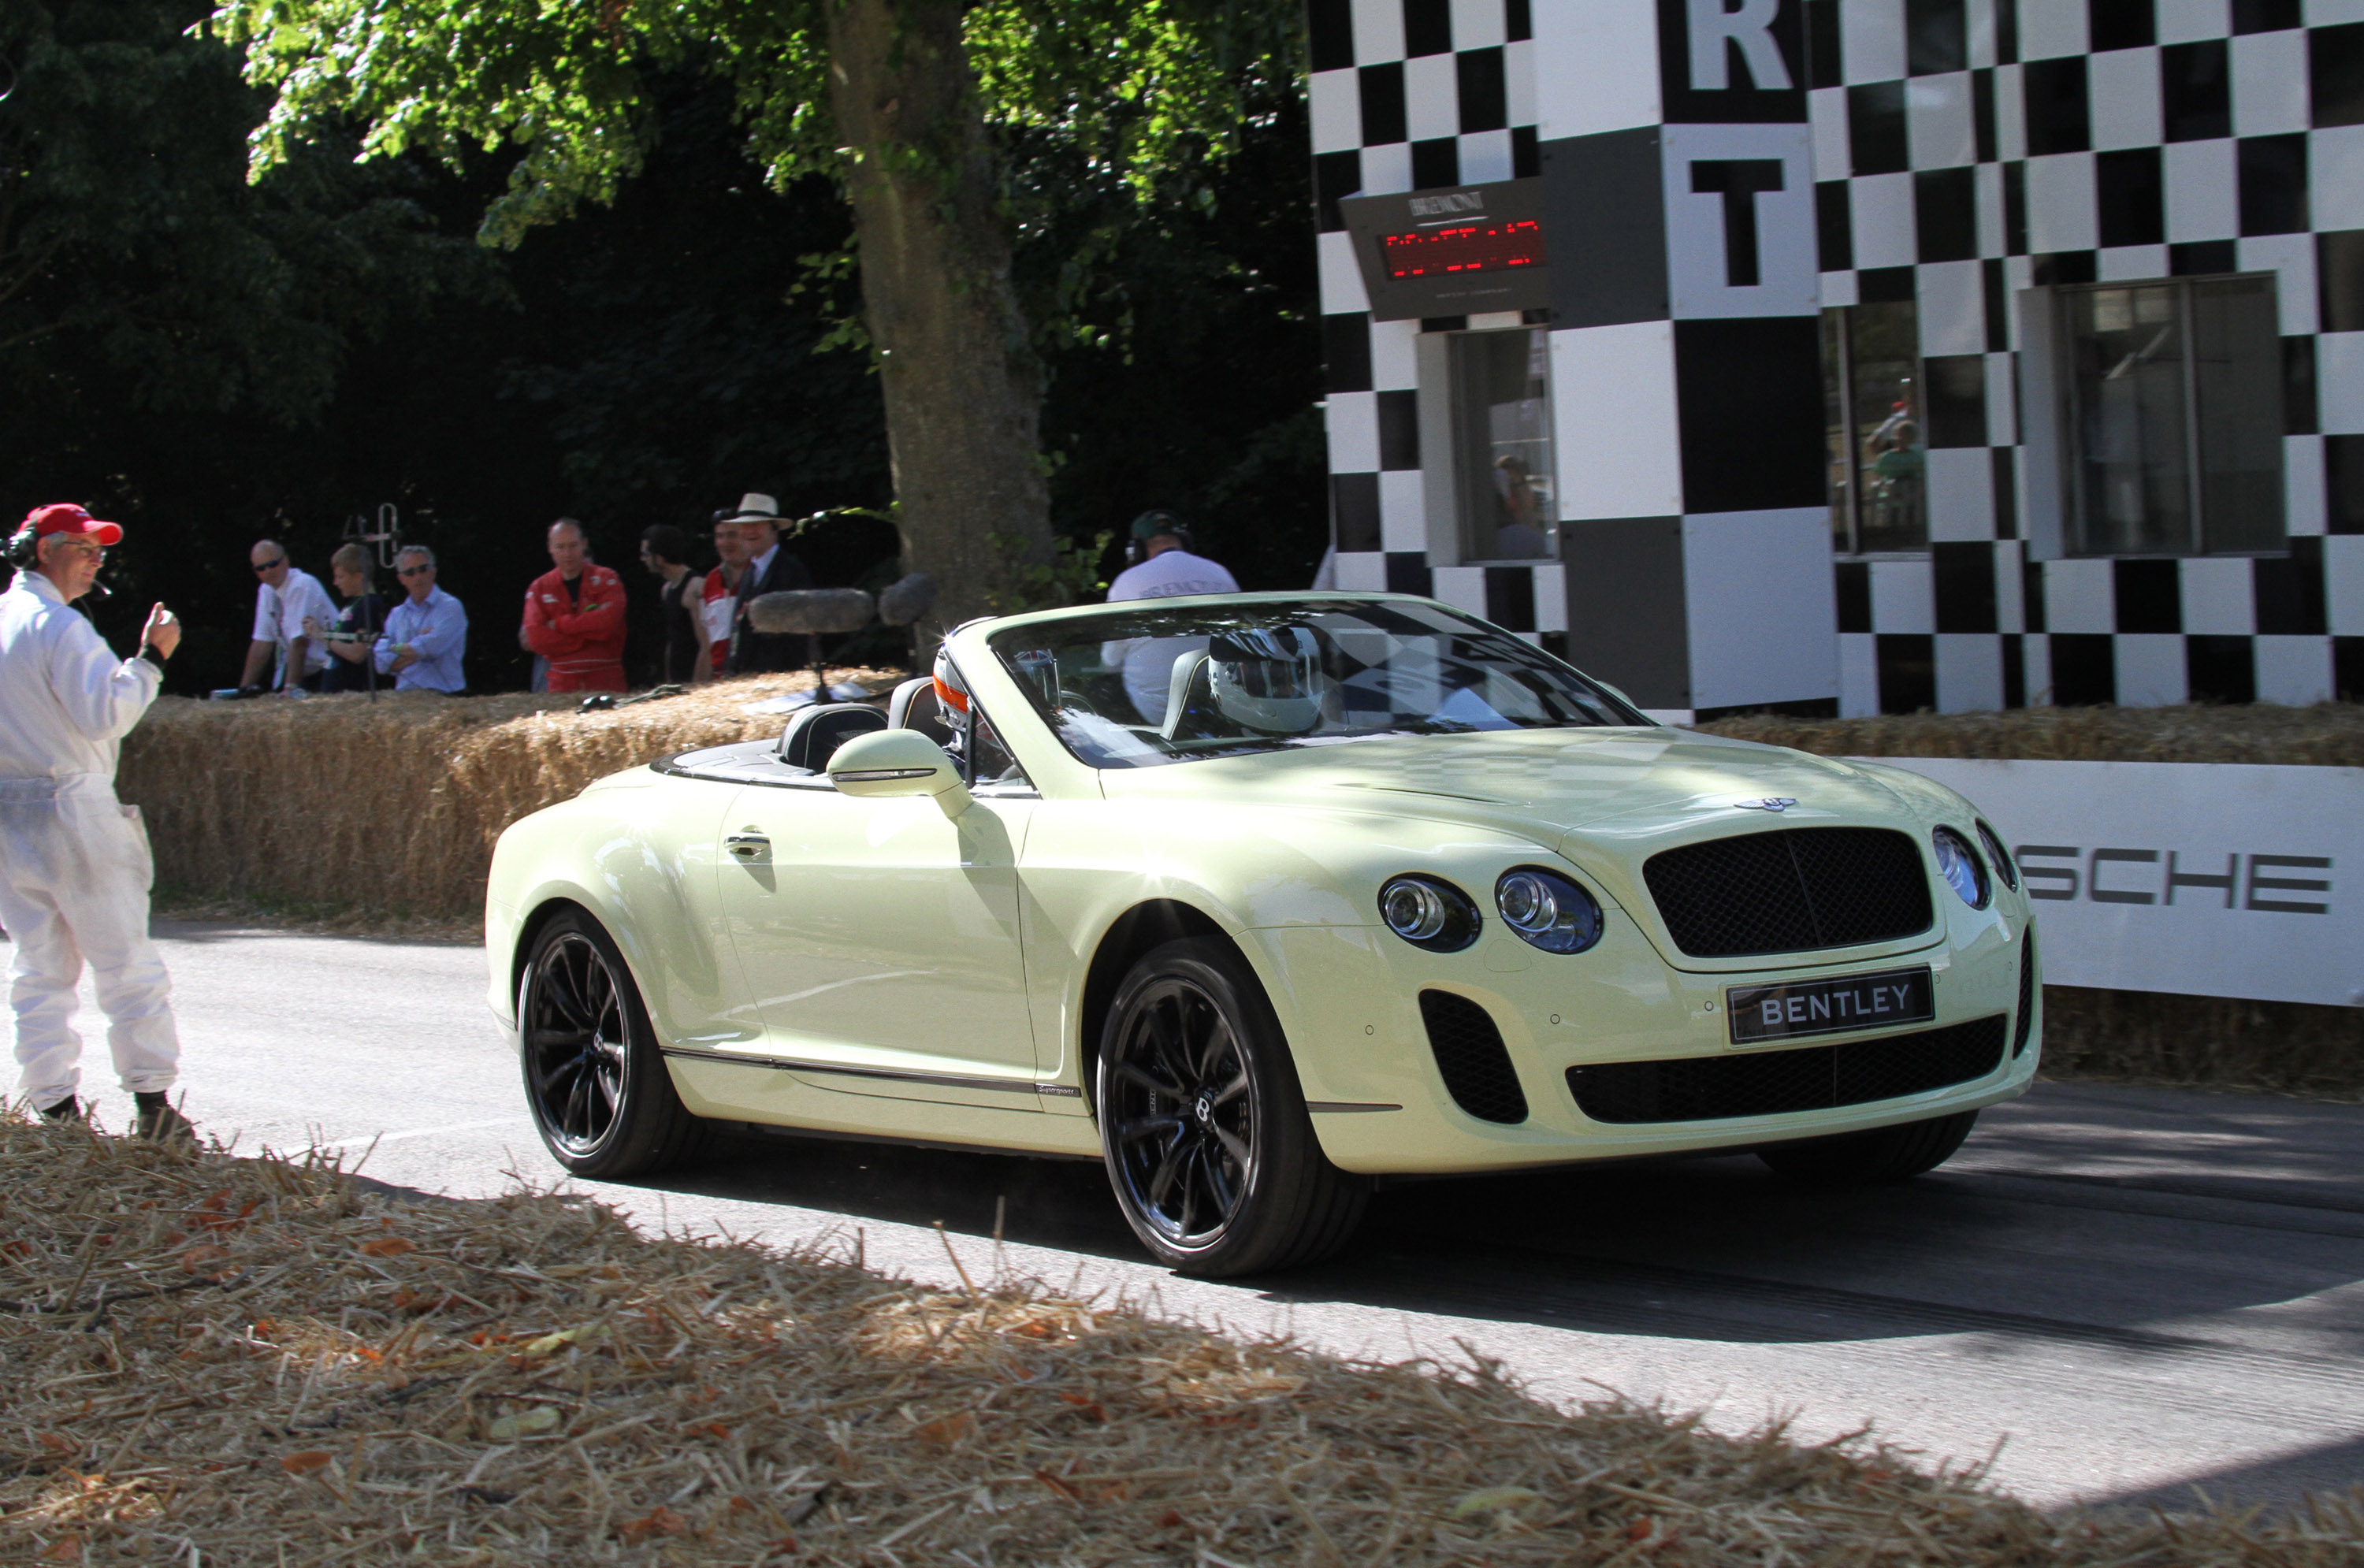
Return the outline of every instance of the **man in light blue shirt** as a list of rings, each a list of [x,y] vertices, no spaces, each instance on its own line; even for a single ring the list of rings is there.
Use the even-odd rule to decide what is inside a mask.
[[[396,569],[407,595],[386,617],[385,635],[374,652],[377,670],[396,675],[396,691],[431,690],[455,695],[465,689],[463,664],[467,628],[466,614],[459,601],[437,588],[435,557],[426,546],[404,547],[396,555]]]

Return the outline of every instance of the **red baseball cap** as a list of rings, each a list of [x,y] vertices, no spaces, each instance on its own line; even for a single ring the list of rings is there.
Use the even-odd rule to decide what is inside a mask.
[[[123,530],[118,524],[95,519],[84,506],[72,504],[51,504],[28,512],[26,522],[35,528],[37,536],[71,535],[90,539],[103,547],[111,547],[121,541]]]

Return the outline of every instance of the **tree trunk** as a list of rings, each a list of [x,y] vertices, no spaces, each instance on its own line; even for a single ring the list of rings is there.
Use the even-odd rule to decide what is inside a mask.
[[[867,328],[882,383],[892,474],[908,563],[935,575],[940,594],[922,640],[975,616],[1022,607],[1031,573],[1052,559],[1047,489],[1037,450],[1040,386],[1010,278],[1010,234],[999,212],[997,161],[976,106],[956,0],[832,0],[829,6],[831,105],[846,156],[844,180],[853,210]]]

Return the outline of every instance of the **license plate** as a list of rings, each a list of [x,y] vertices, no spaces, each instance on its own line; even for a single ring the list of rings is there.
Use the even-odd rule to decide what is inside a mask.
[[[1758,1043],[1932,1020],[1935,1016],[1933,977],[1926,965],[1872,973],[1726,988],[1729,1039],[1735,1044]]]

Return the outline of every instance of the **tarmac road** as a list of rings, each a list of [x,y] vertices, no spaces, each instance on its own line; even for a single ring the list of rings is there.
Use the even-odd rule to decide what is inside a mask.
[[[1958,1467],[1993,1456],[1996,1479],[2035,1504],[2193,1503],[2192,1486],[2245,1503],[2281,1503],[2364,1478],[2364,1107],[2222,1095],[2049,1084],[1987,1115],[1964,1151],[1940,1172],[1897,1188],[1830,1194],[1788,1187],[1748,1159],[1702,1160],[1402,1186],[1381,1193],[1359,1249],[1331,1265],[1253,1283],[1205,1284],[1158,1272],[1135,1251],[1097,1166],[775,1137],[735,1141],[722,1161],[654,1185],[582,1185],[645,1223],[785,1243],[860,1244],[872,1265],[942,1284],[954,1281],[939,1219],[973,1273],[991,1271],[997,1207],[1006,1215],[1006,1264],[1016,1273],[1154,1299],[1164,1311],[1361,1356],[1497,1357],[1544,1397],[1576,1402],[1609,1387],[1744,1430],[1780,1415],[1811,1439],[1863,1428]],[[179,992],[190,1113],[242,1149],[374,1145],[363,1173],[396,1186],[471,1197],[557,1176],[525,1118],[516,1070],[485,1007],[482,952],[470,947],[263,933],[219,926],[159,925]],[[104,1065],[103,1022],[85,1007],[89,1080],[113,1126],[131,1109]]]

